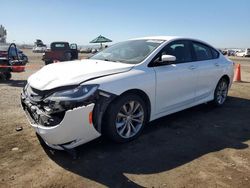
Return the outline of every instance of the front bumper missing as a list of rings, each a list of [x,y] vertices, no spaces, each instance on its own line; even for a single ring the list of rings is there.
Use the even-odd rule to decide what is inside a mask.
[[[91,103],[90,105],[78,107],[71,110],[66,111],[63,120],[57,125],[50,127],[44,126],[37,123],[33,120],[31,116],[27,110],[25,110],[27,116],[30,121],[31,125],[41,137],[45,142],[46,144],[52,148],[62,150],[65,148],[70,149],[93,140],[101,135],[95,128],[91,122],[89,122],[89,114],[93,111],[94,107],[94,103]]]

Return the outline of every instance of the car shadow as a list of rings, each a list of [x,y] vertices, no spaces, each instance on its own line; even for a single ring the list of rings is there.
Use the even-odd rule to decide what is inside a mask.
[[[26,85],[27,81],[28,80],[1,80],[0,83],[0,85],[7,85],[13,87],[24,87]]]
[[[137,139],[129,143],[123,144],[116,144],[111,142],[104,138],[101,138],[84,145],[77,148],[78,158],[74,161],[65,151],[57,151],[53,152],[47,147],[43,145],[44,150],[52,160],[65,169],[84,177],[109,187],[141,187],[127,178],[125,173],[134,174],[147,174],[158,173],[170,170],[190,162],[208,153],[222,150],[226,148],[243,149],[249,146],[243,142],[250,140],[250,120],[249,116],[250,112],[250,100],[232,97],[228,97],[227,101],[223,107],[216,108],[209,104],[200,105],[165,117],[150,123],[145,129],[142,135]]]

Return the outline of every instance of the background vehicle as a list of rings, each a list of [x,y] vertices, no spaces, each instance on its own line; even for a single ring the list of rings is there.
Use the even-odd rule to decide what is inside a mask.
[[[78,53],[77,44],[70,44],[70,46],[68,42],[52,42],[50,46],[50,50],[47,50],[44,54],[42,58],[42,59],[45,63],[45,65],[52,63],[55,61],[68,61],[78,59]]]
[[[116,44],[104,49],[90,58],[79,61],[59,63],[44,67],[30,77],[21,97],[23,107],[30,118],[33,126],[37,132],[49,146],[58,149],[70,149],[94,139],[103,134],[117,142],[126,142],[137,138],[141,133],[145,124],[150,121],[187,108],[210,101],[217,106],[222,106],[227,98],[227,94],[232,82],[233,72],[233,63],[208,44],[199,40],[179,37],[148,37],[144,38],[134,39]]]
[[[3,80],[7,80],[11,79],[11,72],[21,72],[25,71],[25,64],[27,63],[27,59],[23,58],[23,57],[16,47],[17,46],[13,43],[8,47],[7,52],[5,51],[6,47],[2,47],[0,53],[0,79]],[[22,58],[24,59],[19,59]]]
[[[245,49],[244,51],[238,52],[237,51],[236,56],[243,57],[250,57],[250,48]]]
[[[11,46],[10,49],[9,48],[9,46],[7,45],[3,45],[5,46],[0,46],[0,58],[7,58],[8,56],[8,48],[10,50],[9,55],[10,56],[14,59],[17,59],[16,51],[17,49],[17,55],[18,53],[19,60],[21,60],[25,63],[29,62],[28,61],[28,59],[27,55],[24,54],[22,50],[19,49],[14,47],[15,46]]]
[[[47,50],[47,46],[41,41],[43,40],[37,39],[35,43],[34,44],[33,50],[31,50],[35,53],[43,53]]]
[[[236,55],[236,51],[231,49],[228,49],[227,51],[227,55],[230,56],[235,56]]]
[[[78,51],[80,51],[80,53],[91,53],[92,52],[92,48],[88,47],[84,47],[86,48],[82,48]]]

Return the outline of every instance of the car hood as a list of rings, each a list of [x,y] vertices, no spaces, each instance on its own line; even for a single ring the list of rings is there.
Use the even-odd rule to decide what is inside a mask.
[[[32,75],[28,78],[28,82],[30,86],[36,89],[41,90],[48,90],[59,87],[79,84],[87,80],[112,74],[115,74],[125,72],[131,70],[134,65],[116,62],[97,60],[86,59],[84,60],[80,60],[64,62],[55,63],[45,66],[37,72]]]

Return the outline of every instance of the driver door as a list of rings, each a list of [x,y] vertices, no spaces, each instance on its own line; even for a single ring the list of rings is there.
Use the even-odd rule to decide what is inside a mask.
[[[70,43],[71,56],[71,60],[79,59],[78,58],[78,51],[77,44],[73,44],[75,43],[71,44]]]
[[[193,58],[192,52],[190,47],[191,43],[187,40],[181,40],[172,42],[165,47],[158,55],[158,59],[156,59],[154,69],[156,76],[156,110],[157,114],[166,113],[166,114],[181,110],[191,105],[195,100],[195,94],[197,82],[197,75],[195,62],[192,62]],[[176,61],[167,65],[163,65],[156,61],[161,61],[161,56],[166,54],[169,55],[173,55],[176,57]]]

